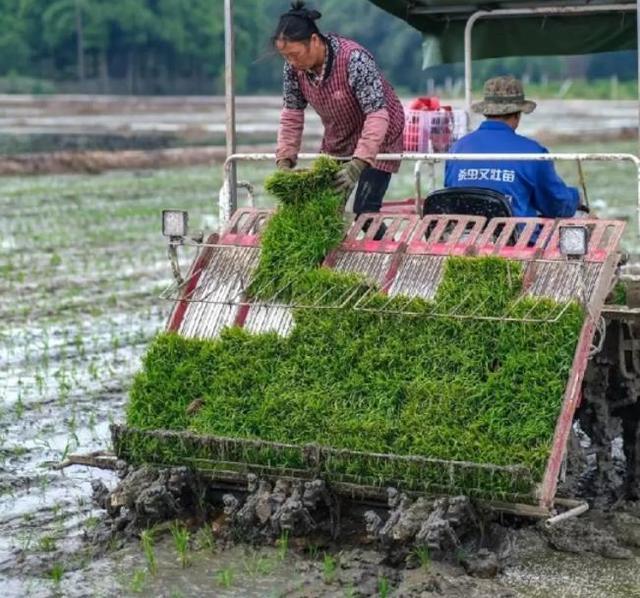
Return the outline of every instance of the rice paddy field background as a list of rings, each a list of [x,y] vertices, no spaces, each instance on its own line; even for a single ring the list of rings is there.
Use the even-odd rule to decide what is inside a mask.
[[[102,515],[91,506],[91,480],[98,477],[113,485],[115,475],[75,466],[60,472],[49,467],[72,452],[88,452],[109,446],[108,423],[123,420],[127,393],[149,342],[163,327],[171,306],[158,297],[171,278],[165,241],[160,232],[160,213],[163,208],[188,209],[193,229],[216,229],[222,168],[218,166],[151,171],[124,171],[94,175],[65,175],[0,179],[0,586],[5,596],[90,595],[131,595],[154,592],[161,596],[216,595],[295,595],[309,574],[294,555],[275,549],[240,549],[213,557],[208,553],[206,538],[190,541],[193,565],[186,574],[179,560],[179,532],[156,546],[159,573],[150,575],[143,545],[116,546],[97,558],[85,540]],[[529,568],[524,563],[510,570],[505,581],[523,595],[629,595],[626,589],[638,587],[638,558],[621,564],[591,559],[565,557]],[[627,219],[625,249],[634,255],[640,254],[636,230],[637,175],[632,164],[588,164],[584,167],[590,203],[599,216]],[[631,141],[553,146],[556,151],[635,152],[636,144]],[[400,175],[395,177],[386,198],[405,198],[413,192],[412,166],[404,165]],[[261,185],[271,165],[240,168],[240,178],[256,183],[259,204],[269,204]],[[574,185],[578,181],[575,164],[560,164],[559,171]],[[584,593],[579,579],[589,579],[590,594]],[[186,251],[182,258],[185,269],[191,256]]]

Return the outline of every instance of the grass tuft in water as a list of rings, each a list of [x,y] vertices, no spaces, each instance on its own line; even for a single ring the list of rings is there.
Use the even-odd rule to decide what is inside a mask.
[[[276,547],[278,552],[278,556],[279,560],[283,561],[286,557],[288,552],[289,546],[289,532],[286,530],[281,533],[280,537],[276,541]]]
[[[380,598],[386,598],[389,596],[390,588],[389,580],[383,576],[378,581],[378,594]]]
[[[415,547],[413,551],[413,555],[421,568],[428,570],[431,564],[431,555],[428,547],[423,545]]]
[[[210,524],[206,523],[196,532],[195,538],[196,546],[198,550],[205,550],[212,553],[216,553],[216,540],[212,530]]]
[[[190,534],[188,530],[184,525],[177,521],[176,521],[170,526],[171,533],[178,556],[178,559],[182,568],[186,568],[190,565],[189,546]]]
[[[140,540],[147,564],[147,569],[151,575],[156,575],[157,571],[157,562],[154,549],[155,541],[153,530],[148,529],[141,532]]]
[[[216,575],[216,579],[218,583],[221,587],[226,589],[230,588],[233,584],[234,578],[234,571],[230,568],[226,568],[219,571]]]
[[[337,569],[337,562],[335,558],[331,555],[325,553],[323,559],[323,577],[324,583],[328,584],[332,584],[335,580]]]
[[[132,575],[130,582],[130,588],[132,592],[138,594],[143,592],[145,584],[147,577],[147,572],[143,569],[136,569]]]
[[[56,587],[60,586],[64,573],[64,567],[61,563],[57,563],[53,565],[50,571],[50,577]]]

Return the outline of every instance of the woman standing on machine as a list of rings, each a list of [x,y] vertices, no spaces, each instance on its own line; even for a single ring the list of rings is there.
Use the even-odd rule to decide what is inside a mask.
[[[337,157],[352,156],[351,160],[345,163],[335,178],[335,188],[345,195],[345,201],[357,185],[353,211],[357,214],[379,211],[392,173],[398,171],[400,163],[396,161],[377,161],[376,156],[380,153],[401,153],[403,149],[404,112],[396,93],[380,72],[371,54],[356,42],[336,35],[320,33],[315,21],[322,16],[319,12],[305,8],[304,1],[292,2],[292,8],[281,16],[272,42],[285,60],[284,73],[284,105],[280,119],[276,156],[277,168],[290,169],[296,165],[304,126],[304,111],[309,103],[320,116],[325,130],[320,151]]]

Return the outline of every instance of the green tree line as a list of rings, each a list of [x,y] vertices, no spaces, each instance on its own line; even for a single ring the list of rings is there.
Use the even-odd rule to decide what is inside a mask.
[[[0,0],[0,77],[26,77],[47,82],[64,90],[139,93],[222,93],[224,78],[224,0]],[[421,71],[422,55],[420,33],[364,0],[317,0],[309,3],[324,13],[319,25],[323,31],[334,31],[355,39],[371,50],[388,78],[404,91],[424,92],[428,78],[440,80],[461,75],[461,66],[440,67],[427,72]],[[279,15],[289,8],[287,0],[235,0],[235,22],[237,65],[237,92],[247,94],[279,91],[282,62],[271,47],[270,39]],[[535,78],[543,74],[552,76],[563,70],[558,60],[533,61],[519,58],[493,62],[477,71],[483,76],[506,68],[517,74],[527,73]]]
[[[11,73],[53,81],[99,81],[103,90],[108,92],[114,81],[125,82],[125,91],[147,93],[170,93],[176,80],[182,80],[195,93],[219,93],[223,90],[224,66],[224,0],[0,0],[0,77]],[[391,17],[365,0],[350,1],[348,5],[341,0],[320,0],[315,4],[325,13],[320,26],[356,38],[376,52],[381,64],[395,82],[410,87],[415,83],[411,74],[419,73],[421,60],[420,35],[402,22]],[[277,90],[280,84],[281,61],[271,48],[270,39],[279,15],[288,9],[288,2],[281,0],[235,0],[235,22],[237,65],[237,88],[240,93],[251,93]]]

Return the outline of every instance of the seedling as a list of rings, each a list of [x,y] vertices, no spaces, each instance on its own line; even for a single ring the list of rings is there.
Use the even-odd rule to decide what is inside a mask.
[[[259,575],[268,575],[274,570],[274,563],[272,559],[260,555],[254,551],[246,559],[243,564],[244,569],[249,576],[253,578],[257,577]]]
[[[276,541],[276,545],[279,559],[282,561],[285,559],[288,551],[289,543],[289,532],[285,530],[281,533],[280,537]]]
[[[217,581],[220,586],[226,589],[230,588],[233,584],[234,576],[233,570],[230,568],[226,568],[219,571],[216,576]]]
[[[95,381],[99,379],[99,372],[98,365],[94,362],[96,361],[93,361],[88,365],[87,370],[91,379]]]
[[[17,419],[20,420],[22,419],[25,409],[25,407],[21,396],[18,396],[18,398],[15,403],[14,407],[15,413]]]
[[[67,442],[62,452],[60,459],[60,461],[64,461],[69,453],[71,448],[69,442]]]
[[[52,552],[56,550],[56,541],[53,536],[45,535],[40,538],[39,543],[39,547],[41,551],[46,552]]]
[[[429,569],[431,562],[431,557],[429,549],[426,545],[414,547],[413,554],[422,569]]]
[[[171,532],[176,550],[178,554],[178,559],[183,569],[190,565],[190,558],[188,553],[190,534],[188,530],[180,523],[176,521],[171,526]]]
[[[87,530],[92,530],[96,528],[100,521],[100,518],[95,516],[91,516],[86,519],[85,518],[84,524]]]
[[[19,549],[25,552],[29,550],[31,546],[33,538],[34,533],[31,529],[27,532],[16,535],[19,542]]]
[[[143,569],[138,569],[134,571],[131,579],[130,584],[131,591],[135,593],[142,593],[146,579],[146,571]]]
[[[307,545],[307,553],[310,559],[315,561],[317,559],[319,552],[319,548],[318,544],[314,543],[311,543]]]
[[[354,584],[349,584],[345,590],[344,594],[345,598],[355,598],[356,594],[356,591],[353,585]]]
[[[323,560],[323,579],[326,584],[331,584],[335,579],[337,568],[337,563],[336,559],[325,552]]]
[[[216,550],[216,540],[212,530],[209,524],[205,522],[205,525],[200,528],[196,534],[195,539],[196,545],[199,550],[206,550],[214,554]]]
[[[64,568],[62,564],[56,562],[53,566],[50,572],[50,576],[55,586],[58,587],[60,584],[64,574]]]
[[[460,547],[456,549],[455,554],[455,558],[457,563],[460,564],[468,557],[468,553],[467,552],[463,547]]]
[[[387,578],[383,576],[383,577],[379,579],[378,584],[378,593],[380,598],[388,598],[390,590],[390,586],[389,582]]]
[[[141,532],[140,540],[147,564],[147,570],[152,575],[156,575],[157,571],[157,564],[154,547],[154,543],[155,543],[153,530],[147,529]]]
[[[44,394],[45,382],[45,377],[39,372],[37,372],[34,377],[36,385],[39,395],[43,395]]]

